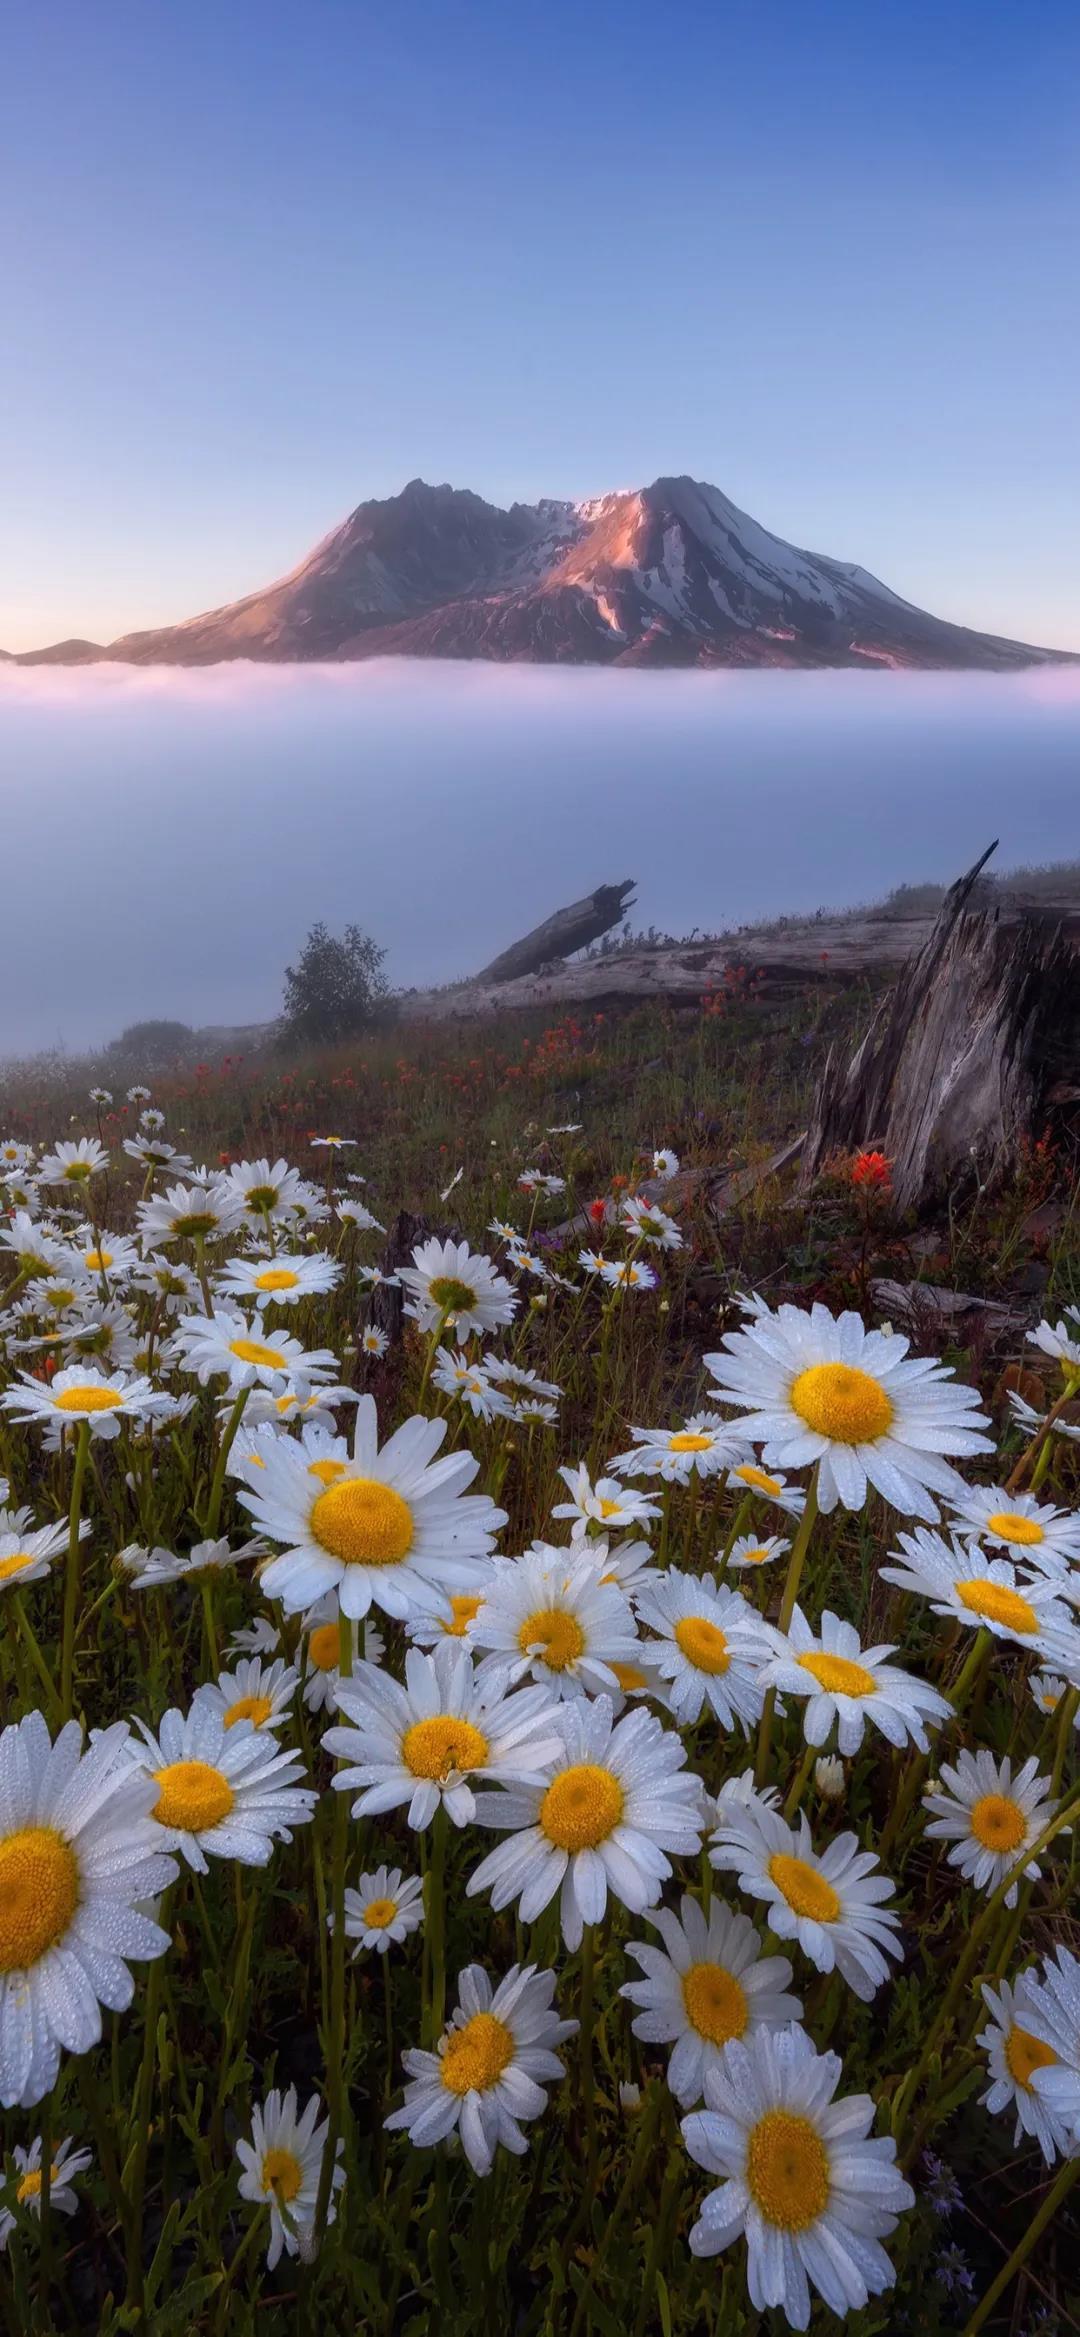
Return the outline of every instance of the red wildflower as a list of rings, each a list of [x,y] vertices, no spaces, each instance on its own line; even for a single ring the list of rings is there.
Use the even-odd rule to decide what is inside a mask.
[[[853,1186],[887,1190],[891,1183],[891,1162],[881,1151],[860,1151],[853,1156],[850,1169],[850,1179]]]

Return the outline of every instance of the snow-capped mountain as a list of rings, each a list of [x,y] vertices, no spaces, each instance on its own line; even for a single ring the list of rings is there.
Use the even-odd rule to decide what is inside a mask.
[[[135,663],[203,664],[236,658],[278,661],[356,659],[385,655],[570,663],[779,667],[848,666],[1005,669],[1065,659],[1065,654],[988,636],[938,619],[907,603],[859,566],[796,548],[761,527],[717,489],[684,476],[581,503],[548,500],[501,510],[468,491],[413,480],[397,497],[362,504],[290,574],[269,588],[174,627],[128,635],[105,647],[77,640],[33,653],[22,662],[84,663],[104,658]]]

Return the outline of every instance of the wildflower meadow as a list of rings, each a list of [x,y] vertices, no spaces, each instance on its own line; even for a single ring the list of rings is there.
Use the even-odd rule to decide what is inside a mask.
[[[754,1166],[794,1127],[824,1038],[857,1023],[866,999],[817,995],[771,1010],[736,990],[699,1011],[383,1038],[299,1068],[239,1062],[111,1090],[67,1077],[8,1087],[0,1159],[0,2319],[10,2332],[512,2332],[518,2337],[777,2332],[1065,2331],[1080,2326],[1074,2186],[1080,2167],[1080,1944],[1075,1887],[1080,1800],[1080,1257],[1065,1163],[1041,1151],[1008,1194],[973,1196],[930,1233],[894,1221],[885,1156],[861,1154],[800,1199],[766,1175],[724,1215],[697,1171]],[[1019,1331],[954,1347],[884,1317],[875,1282],[1025,1291]]]

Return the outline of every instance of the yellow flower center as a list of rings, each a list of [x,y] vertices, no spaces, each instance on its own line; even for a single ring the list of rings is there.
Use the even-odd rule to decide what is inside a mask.
[[[175,1217],[172,1222],[172,1230],[174,1237],[185,1236],[197,1241],[210,1236],[217,1228],[219,1220],[216,1214],[208,1211],[201,1212],[197,1211]]]
[[[79,1877],[76,1856],[69,1843],[53,1828],[33,1827],[13,1832],[0,1841],[0,1974],[30,1969],[66,1934],[78,1904]]]
[[[257,1290],[269,1293],[296,1288],[300,1278],[294,1271],[283,1267],[267,1269],[255,1278],[254,1286]]]
[[[767,1562],[770,1556],[769,1550],[761,1545],[747,1549],[741,1553],[744,1562],[755,1565]]]
[[[308,1521],[315,1539],[324,1550],[344,1563],[378,1566],[400,1563],[411,1549],[414,1535],[413,1513],[407,1501],[393,1488],[370,1478],[346,1476],[333,1484],[315,1502]]]
[[[271,1716],[273,1709],[272,1699],[265,1696],[246,1696],[238,1699],[228,1708],[223,1716],[224,1725],[227,1730],[243,1719],[250,1719],[254,1727],[259,1727]]]
[[[807,2118],[779,2109],[767,2112],[754,2126],[748,2140],[746,2176],[751,2195],[764,2220],[775,2228],[794,2233],[805,2231],[823,2215],[829,2201],[830,2173],[826,2149],[813,2123]]]
[[[797,1663],[827,1692],[860,1699],[871,1697],[877,1692],[877,1684],[873,1672],[856,1662],[825,1652],[808,1652],[798,1656]]]
[[[1011,1632],[1027,1636],[1039,1632],[1039,1621],[1035,1609],[1020,1593],[989,1578],[970,1578],[955,1584],[957,1595],[964,1607],[981,1618],[998,1623]]]
[[[746,1993],[735,1976],[716,1963],[700,1962],[691,1965],[682,1978],[682,1990],[686,2014],[695,2032],[715,2045],[722,2046],[732,2039],[741,2038],[746,2028],[749,2015]]]
[[[283,2148],[272,2148],[265,2153],[262,2165],[262,2188],[265,2196],[274,2196],[282,2203],[288,2204],[299,2194],[303,2178],[301,2164],[293,2153]]]
[[[1004,2058],[1010,2074],[1016,2084],[1025,2091],[1031,2092],[1031,2077],[1034,2070],[1057,2064],[1058,2057],[1052,2048],[1042,2040],[1018,2025],[1014,2025],[1009,2032],[1004,2044]]]
[[[980,1798],[973,1806],[971,1812],[971,1830],[976,1840],[984,1847],[996,1853],[1006,1853],[1018,1850],[1025,1839],[1027,1828],[1026,1818],[1018,1803],[1008,1795],[990,1794]]]
[[[714,1441],[711,1436],[686,1431],[674,1434],[669,1440],[668,1448],[671,1453],[695,1453],[710,1450]]]
[[[98,1249],[92,1249],[85,1254],[84,1262],[90,1271],[103,1271],[111,1267],[114,1261],[114,1253]]]
[[[279,1198],[279,1188],[271,1184],[250,1187],[245,1196],[245,1206],[249,1209],[261,1214],[267,1213],[276,1206]]]
[[[521,1653],[539,1655],[550,1669],[557,1672],[564,1671],[581,1656],[585,1648],[585,1636],[575,1616],[566,1610],[555,1608],[537,1610],[522,1623],[518,1635],[518,1642]]]
[[[783,1491],[783,1482],[752,1464],[739,1464],[733,1469],[732,1474],[753,1489],[774,1497]]]
[[[986,1521],[988,1530],[1010,1542],[1019,1545],[1037,1545],[1045,1540],[1045,1529],[1036,1519],[1009,1511],[1002,1511],[991,1514]]]
[[[210,1830],[228,1816],[235,1804],[232,1788],[221,1770],[200,1760],[183,1760],[169,1765],[154,1773],[160,1792],[152,1814],[161,1825],[194,1833]]]
[[[472,1308],[476,1301],[476,1292],[462,1280],[449,1276],[435,1277],[429,1285],[429,1295],[432,1302],[445,1314],[460,1313]]]
[[[280,1369],[285,1367],[286,1358],[281,1350],[256,1341],[240,1338],[229,1343],[229,1350],[241,1361],[249,1364]]]
[[[371,1900],[363,1910],[363,1921],[367,1927],[381,1931],[389,1927],[396,1918],[398,1911],[397,1902],[391,1898],[376,1898]]]
[[[637,1667],[631,1664],[613,1662],[609,1666],[623,1692],[642,1689],[648,1686],[646,1675]]]
[[[623,1506],[618,1498],[599,1497],[597,1504],[598,1513],[602,1519],[609,1519],[622,1515]]]
[[[445,2090],[462,2097],[471,2091],[484,2092],[494,2086],[513,2058],[514,2043],[511,2031],[498,2017],[489,2012],[481,2012],[471,2017],[461,2028],[451,2030],[445,2037],[440,2057],[440,2077]]]
[[[18,2186],[16,2196],[18,2204],[25,2205],[40,2197],[42,2186],[42,2172],[40,2168],[32,2168],[25,2173]],[[51,2184],[55,2185],[59,2175],[59,2164],[54,2161],[51,2166]]]
[[[894,1416],[891,1401],[876,1379],[857,1368],[837,1361],[809,1367],[798,1375],[789,1391],[792,1408],[812,1432],[840,1443],[856,1445],[875,1441],[887,1434]]]
[[[768,1874],[796,1915],[820,1923],[834,1923],[842,1910],[840,1899],[830,1883],[814,1866],[798,1857],[777,1852],[769,1860]]]
[[[556,1847],[572,1852],[595,1847],[612,1833],[621,1820],[624,1803],[623,1789],[611,1771],[599,1765],[579,1764],[564,1770],[546,1789],[539,1811],[539,1825],[546,1836]]]
[[[464,1637],[468,1627],[479,1611],[484,1602],[481,1594],[451,1594],[450,1601],[452,1620],[441,1625],[445,1636]]]
[[[26,1552],[16,1552],[0,1560],[0,1582],[8,1581],[35,1563],[33,1554]]]
[[[320,1671],[327,1672],[339,1667],[341,1647],[341,1627],[339,1623],[329,1622],[318,1626],[311,1631],[308,1641],[309,1663]]]
[[[325,1485],[329,1485],[346,1472],[346,1464],[340,1460],[328,1457],[324,1457],[309,1463],[307,1472]]]
[[[465,1718],[453,1715],[435,1715],[412,1724],[404,1733],[401,1743],[402,1755],[411,1775],[443,1783],[452,1772],[463,1772],[483,1766],[488,1760],[489,1744],[483,1733]]]
[[[96,1384],[74,1384],[55,1394],[54,1402],[57,1409],[66,1413],[90,1414],[109,1411],[123,1406],[123,1395],[114,1389]]]
[[[699,1616],[681,1618],[675,1625],[674,1636],[676,1643],[691,1665],[709,1675],[721,1675],[727,1671],[731,1660],[725,1633],[708,1618]]]

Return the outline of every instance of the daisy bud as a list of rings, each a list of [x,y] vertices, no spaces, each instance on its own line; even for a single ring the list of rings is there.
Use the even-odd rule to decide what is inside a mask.
[[[618,2086],[618,2099],[620,2108],[627,2117],[637,2114],[641,2107],[641,2088],[634,2082],[620,2082]]]
[[[817,1790],[823,1799],[830,1802],[839,1802],[845,1797],[846,1783],[844,1764],[837,1756],[822,1756],[816,1761],[814,1773]]]

